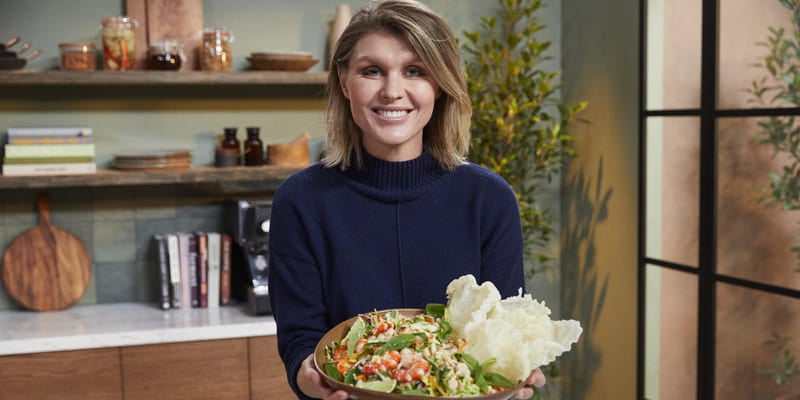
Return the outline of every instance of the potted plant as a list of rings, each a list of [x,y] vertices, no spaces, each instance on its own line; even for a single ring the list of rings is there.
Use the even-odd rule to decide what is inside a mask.
[[[467,87],[473,103],[471,132],[472,138],[469,153],[470,160],[499,174],[513,187],[518,199],[525,242],[525,254],[530,274],[550,266],[552,259],[547,247],[554,229],[554,215],[539,202],[545,187],[562,168],[566,159],[574,154],[574,136],[569,131],[570,124],[577,121],[577,114],[587,106],[587,102],[571,103],[563,102],[560,97],[558,79],[561,73],[544,68],[542,64],[552,58],[546,55],[551,43],[539,40],[535,35],[546,27],[537,20],[536,15],[542,6],[542,0],[499,0],[498,17],[482,17],[479,31],[465,32],[466,42],[462,47],[466,53]]]
[[[472,138],[469,151],[470,160],[499,174],[513,187],[518,200],[525,245],[524,249],[528,276],[552,266],[553,260],[548,244],[554,231],[554,214],[540,201],[548,185],[562,169],[567,159],[575,154],[575,136],[568,131],[571,124],[581,121],[577,115],[588,106],[586,102],[568,103],[561,100],[559,79],[560,73],[542,65],[553,58],[547,55],[551,42],[539,40],[536,34],[546,28],[537,18],[537,12],[544,6],[542,0],[499,0],[497,17],[482,17],[479,31],[465,32],[466,42],[461,45],[466,54],[467,84],[473,107],[471,130]],[[549,392],[553,378],[558,376],[558,363],[552,363],[543,369],[549,380],[544,392]],[[538,390],[533,398],[541,398],[543,392]]]
[[[800,107],[800,17],[800,0],[779,0],[780,4],[788,10],[791,17],[792,29],[789,33],[783,28],[770,27],[767,41],[758,43],[768,50],[761,63],[755,64],[766,71],[766,76],[757,81],[753,81],[749,91],[753,97],[752,101],[762,105],[786,107]],[[779,173],[769,173],[770,182],[762,200],[770,204],[778,204],[785,210],[800,210],[800,126],[796,121],[796,116],[788,116],[772,116],[761,118],[758,123],[759,130],[754,139],[759,143],[770,147],[775,155],[785,156],[789,160]],[[771,376],[775,385],[780,387],[789,384],[795,376],[800,375],[800,368],[789,344],[791,339],[773,332],[772,338],[766,341],[764,345],[775,351],[774,367],[760,371]],[[794,246],[790,248],[800,262],[800,246]],[[780,399],[800,399],[800,395],[789,395]]]

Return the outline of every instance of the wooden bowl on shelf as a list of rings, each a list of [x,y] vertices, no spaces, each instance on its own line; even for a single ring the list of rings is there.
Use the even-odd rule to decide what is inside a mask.
[[[314,58],[311,53],[303,52],[287,52],[281,53],[259,52],[254,52],[247,58],[253,69],[258,70],[287,71],[305,71],[317,64],[319,60]]]

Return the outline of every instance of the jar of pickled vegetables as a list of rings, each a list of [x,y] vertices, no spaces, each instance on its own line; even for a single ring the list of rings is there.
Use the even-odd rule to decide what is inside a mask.
[[[203,33],[203,45],[200,49],[199,59],[201,70],[208,71],[224,72],[231,70],[233,57],[231,49],[231,44],[233,37],[229,31],[225,29],[206,29]]]
[[[134,69],[136,61],[135,56],[135,51],[134,30],[138,25],[137,20],[127,17],[107,17],[102,20],[102,33],[101,37],[103,52],[103,61],[104,69],[109,70],[117,70],[121,71]]]

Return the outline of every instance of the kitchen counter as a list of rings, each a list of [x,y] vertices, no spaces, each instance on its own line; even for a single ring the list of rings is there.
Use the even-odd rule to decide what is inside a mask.
[[[154,304],[144,303],[115,303],[111,304],[80,306],[76,305],[61,311],[47,312],[21,311],[16,310],[0,311],[0,356],[8,355],[140,345],[275,335],[276,327],[273,316],[257,316],[250,314],[245,305],[226,306],[213,309],[190,309],[162,310]]]

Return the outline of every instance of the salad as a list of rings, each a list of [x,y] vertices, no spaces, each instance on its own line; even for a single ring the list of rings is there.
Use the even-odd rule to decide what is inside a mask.
[[[326,356],[323,368],[328,377],[361,388],[390,393],[453,397],[473,396],[494,393],[514,386],[513,382],[499,374],[486,370],[496,361],[492,359],[482,363],[462,351],[467,344],[466,339],[455,337],[449,322],[449,309],[440,304],[429,304],[424,311],[414,315],[406,315],[397,310],[366,313],[358,316],[345,337],[325,347]]]

